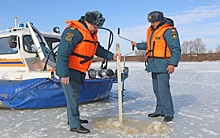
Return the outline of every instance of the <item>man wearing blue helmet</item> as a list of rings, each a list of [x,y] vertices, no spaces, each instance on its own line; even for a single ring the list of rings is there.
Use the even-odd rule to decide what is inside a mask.
[[[158,117],[160,116],[165,117],[164,120],[166,122],[172,121],[174,117],[174,110],[172,98],[170,90],[170,86],[169,79],[170,81],[170,76],[174,71],[175,67],[177,67],[179,62],[180,58],[181,51],[179,38],[178,33],[174,25],[173,20],[168,18],[164,17],[163,13],[159,11],[154,11],[148,14],[148,21],[152,24],[147,30],[146,43],[140,43],[132,42],[132,45],[136,46],[140,50],[146,50],[147,60],[146,71],[151,72],[152,76],[153,90],[157,100],[156,103],[156,107],[155,112],[148,115],[150,117]]]
[[[120,56],[122,55],[114,54],[103,48],[98,41],[97,32],[99,27],[103,25],[105,21],[105,19],[99,11],[89,11],[83,16],[78,20],[71,20],[65,21],[68,25],[61,35],[61,39],[58,51],[56,66],[56,73],[60,78],[61,84],[66,98],[67,104],[67,113],[68,123],[70,126],[70,131],[80,133],[88,133],[91,131],[80,124],[87,123],[87,120],[80,120],[80,114],[78,108],[78,102],[80,89],[80,85],[83,85],[86,73],[92,62],[94,55],[96,55],[105,59],[108,60],[116,59],[118,55],[120,59]]]

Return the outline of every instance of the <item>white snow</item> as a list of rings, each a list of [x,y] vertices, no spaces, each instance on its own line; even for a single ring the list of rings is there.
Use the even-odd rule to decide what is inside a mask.
[[[75,133],[69,131],[69,126],[67,125],[66,108],[62,108],[26,110],[10,110],[0,109],[0,132],[1,138],[10,138],[14,137],[19,138],[76,138],[80,137],[109,138],[119,138],[124,137],[128,138],[137,137],[155,137],[178,138],[208,138],[219,137],[220,133],[220,62],[181,62],[179,66],[171,76],[171,89],[175,110],[174,120],[170,123],[164,123],[162,117],[156,118],[148,118],[148,113],[154,112],[155,104],[155,97],[152,90],[151,75],[144,70],[144,62],[126,62],[126,64],[129,68],[129,77],[125,82],[125,86],[123,108],[123,119],[126,119],[123,126],[117,123],[118,114],[117,84],[114,84],[109,98],[102,101],[88,104],[80,105],[81,119],[89,119],[89,124],[85,124],[84,126],[90,129],[91,133],[82,135]],[[116,63],[114,62],[109,63],[109,67],[116,68]],[[93,66],[99,67],[101,63],[94,63]]]

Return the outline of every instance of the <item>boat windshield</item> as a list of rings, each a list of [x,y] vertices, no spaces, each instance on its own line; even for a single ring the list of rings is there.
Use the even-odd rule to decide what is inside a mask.
[[[24,45],[22,46],[24,46],[24,50],[29,53],[36,53],[37,52],[37,48],[31,36],[32,35],[25,35],[23,38]],[[40,38],[38,34],[36,34],[38,40],[42,48],[44,48],[44,47],[48,49],[50,48],[46,45],[44,43],[41,38]]]
[[[24,46],[24,50],[29,53],[36,53],[37,49],[35,45],[31,36],[29,35],[27,35],[23,37]]]
[[[0,39],[0,45],[1,51],[0,49],[0,54],[14,54],[18,52],[17,46],[16,48],[10,48],[9,39],[9,37],[3,37],[1,38]]]
[[[56,56],[58,48],[60,41],[60,39],[53,37],[44,37],[46,41],[48,46],[50,49],[51,51],[52,49],[52,55],[55,56]]]

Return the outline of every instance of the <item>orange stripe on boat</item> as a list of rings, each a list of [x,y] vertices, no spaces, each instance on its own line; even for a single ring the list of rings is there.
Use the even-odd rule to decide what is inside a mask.
[[[8,59],[4,58],[3,60],[1,57],[0,62],[0,67],[24,67],[27,65],[23,64],[24,63],[20,60],[22,59]]]
[[[27,65],[23,64],[1,64],[0,62],[0,67],[25,67]]]

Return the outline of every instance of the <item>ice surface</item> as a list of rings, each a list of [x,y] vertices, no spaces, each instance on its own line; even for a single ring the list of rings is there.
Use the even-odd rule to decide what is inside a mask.
[[[220,62],[198,62],[180,63],[179,66],[171,76],[171,89],[175,110],[174,120],[169,123],[164,123],[162,117],[156,118],[147,118],[148,113],[154,112],[155,104],[155,97],[152,91],[151,75],[144,70],[144,62],[126,62],[126,65],[130,68],[129,77],[125,82],[125,86],[123,108],[123,119],[125,119],[123,126],[117,121],[118,115],[117,84],[114,85],[109,98],[98,102],[81,105],[80,106],[81,119],[89,119],[89,124],[85,124],[84,126],[90,129],[92,133],[86,134],[79,134],[69,131],[69,126],[67,125],[66,108],[43,109],[27,110],[10,110],[0,109],[0,138],[81,138],[85,137],[94,138],[119,138],[123,137],[127,138],[140,137],[155,137],[178,138],[207,138],[220,137]],[[116,64],[117,63],[113,62],[109,63],[109,67],[115,68]],[[99,66],[101,63],[94,63],[93,66]]]

